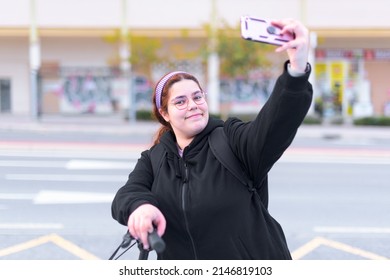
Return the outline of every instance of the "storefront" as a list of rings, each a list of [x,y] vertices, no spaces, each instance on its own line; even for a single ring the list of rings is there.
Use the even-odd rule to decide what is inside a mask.
[[[390,48],[390,30],[386,1],[374,0],[370,2],[346,0],[342,7],[337,6],[337,0],[327,1],[269,1],[265,6],[251,0],[235,1],[216,1],[204,0],[183,4],[178,0],[172,0],[164,4],[164,13],[149,7],[162,7],[158,0],[134,1],[124,10],[119,1],[87,1],[81,6],[78,0],[61,1],[39,0],[36,6],[36,24],[40,45],[41,70],[48,66],[56,66],[55,76],[46,76],[42,84],[41,113],[115,112],[117,100],[126,106],[131,101],[116,74],[109,71],[120,63],[113,63],[113,57],[120,56],[119,47],[104,41],[105,36],[119,32],[126,25],[132,34],[141,33],[147,38],[158,38],[163,40],[162,49],[166,47],[166,40],[192,39],[191,43],[181,45],[177,48],[183,53],[193,49],[195,42],[208,39],[203,25],[210,23],[213,14],[221,21],[225,21],[232,26],[238,23],[240,15],[248,14],[276,18],[292,17],[302,20],[317,36],[314,66],[316,105],[325,117],[353,118],[369,115],[390,115]],[[30,83],[31,13],[32,9],[27,2],[21,5],[14,1],[7,1],[7,9],[12,11],[0,19],[0,86],[0,113],[22,114],[29,115],[34,101]],[[228,99],[247,104],[243,106],[229,107],[229,111],[245,111],[251,106],[257,108],[262,105],[270,91],[272,77],[259,76],[254,82],[228,81],[221,79],[221,103]],[[207,68],[196,67],[196,74],[207,84]],[[146,75],[151,83],[162,70]],[[76,75],[71,71],[81,71]],[[371,13],[364,13],[369,8]],[[249,97],[258,96],[256,100]],[[141,76],[146,73],[138,72]]]
[[[335,117],[340,116],[344,118],[353,117],[353,118],[376,115],[389,115],[390,93],[390,81],[387,74],[390,73],[390,49],[346,49],[318,48],[316,51],[316,58],[315,73],[317,89],[316,99],[317,107],[322,109],[322,113],[324,117]]]

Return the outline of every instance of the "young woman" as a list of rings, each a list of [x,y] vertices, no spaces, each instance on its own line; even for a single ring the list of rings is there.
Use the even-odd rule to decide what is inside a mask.
[[[277,52],[287,51],[289,57],[269,99],[252,122],[243,122],[236,118],[230,118],[226,122],[209,117],[206,95],[197,79],[189,73],[179,71],[168,73],[157,83],[153,98],[155,115],[162,125],[154,145],[151,149],[143,152],[134,169],[130,174],[127,182],[117,193],[112,204],[112,215],[120,224],[127,225],[131,235],[139,240],[148,248],[147,234],[156,226],[158,235],[162,236],[167,245],[165,251],[157,257],[161,259],[292,259],[280,224],[268,213],[268,188],[267,173],[291,143],[310,106],[312,98],[312,87],[308,81],[310,67],[307,61],[309,48],[308,31],[299,21],[289,19],[272,22],[283,28],[283,32],[294,34],[295,39],[276,49]],[[218,127],[222,127],[233,152],[256,188],[257,194],[251,192],[218,161],[210,149],[208,138],[211,132]],[[151,151],[161,144],[166,152],[158,171],[154,175],[152,166]]]

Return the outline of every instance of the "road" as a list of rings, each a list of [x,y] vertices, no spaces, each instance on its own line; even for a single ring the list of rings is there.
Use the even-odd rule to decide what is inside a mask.
[[[105,133],[93,131],[42,131],[0,130],[0,259],[107,259],[121,241],[126,229],[111,218],[110,205],[116,190],[124,184],[141,151],[150,145],[151,134]],[[328,137],[312,138],[299,134],[292,145],[270,172],[270,212],[283,226],[294,259],[390,259],[390,187],[388,175],[390,164],[390,143],[387,139],[367,137]],[[137,259],[137,250],[133,249],[124,255],[124,259]]]

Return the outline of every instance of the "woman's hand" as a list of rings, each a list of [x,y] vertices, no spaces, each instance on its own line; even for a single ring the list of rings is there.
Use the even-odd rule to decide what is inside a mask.
[[[288,33],[294,36],[294,39],[286,43],[279,47],[274,51],[281,52],[286,50],[290,61],[290,65],[292,70],[296,72],[303,73],[305,72],[308,60],[309,48],[309,42],[310,42],[308,29],[300,22],[296,20],[292,19],[285,19],[281,20],[277,20],[270,22],[274,25],[282,29],[281,33],[284,34]]]
[[[128,228],[131,235],[134,239],[140,240],[144,247],[144,249],[149,249],[148,237],[148,233],[152,232],[154,227],[158,228],[157,229],[157,233],[160,237],[164,234],[166,226],[166,222],[165,218],[159,209],[154,206],[150,204],[145,204],[138,207],[130,216],[128,220]]]

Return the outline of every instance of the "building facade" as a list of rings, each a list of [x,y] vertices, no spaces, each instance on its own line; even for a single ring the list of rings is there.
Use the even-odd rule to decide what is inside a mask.
[[[208,39],[203,25],[210,24],[214,18],[218,22],[224,21],[233,26],[237,25],[241,15],[251,15],[266,18],[298,18],[312,31],[312,49],[311,61],[314,71],[311,79],[315,88],[316,104],[324,116],[340,115],[346,117],[356,117],[374,115],[390,115],[390,30],[390,21],[388,17],[388,3],[384,0],[365,1],[361,0],[324,1],[318,0],[200,0],[196,1],[160,0],[16,0],[12,1],[0,0],[1,8],[0,15],[0,118],[2,113],[29,115],[36,110],[40,113],[112,113],[137,103],[138,108],[149,108],[148,98],[154,82],[167,69],[162,65],[156,65],[151,73],[137,73],[126,62],[132,51],[126,53],[127,46],[107,42],[104,38],[119,32],[135,34],[149,38],[157,38],[162,41],[161,52],[170,43],[190,50]],[[200,77],[204,84],[210,83],[209,68],[202,66],[196,58],[188,66],[183,61],[180,67],[189,69]],[[244,100],[249,95],[239,94],[248,111],[254,106]],[[252,90],[260,87],[259,83],[245,85]],[[36,78],[40,81],[34,86],[32,80]],[[227,84],[220,82],[220,91]],[[132,79],[126,76],[131,69]],[[135,94],[129,95],[130,87]],[[260,92],[266,95],[267,89]]]

